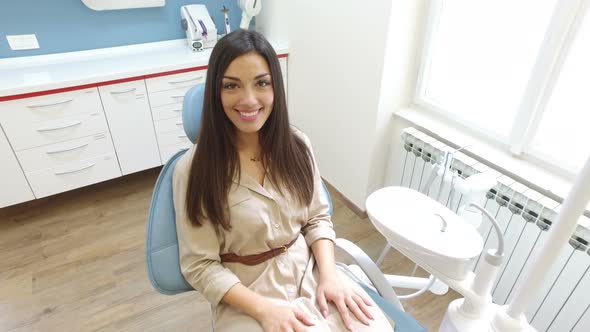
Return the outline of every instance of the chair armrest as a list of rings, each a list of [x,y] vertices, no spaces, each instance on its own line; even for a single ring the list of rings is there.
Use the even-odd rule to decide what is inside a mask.
[[[336,248],[349,255],[354,261],[363,271],[367,276],[381,297],[388,301],[403,313],[404,309],[395,292],[388,282],[379,268],[363,250],[353,243],[343,238],[337,238],[335,241]]]
[[[391,303],[387,301],[373,290],[374,289],[362,284],[360,285],[375,302],[384,313],[392,319],[395,323],[395,332],[428,332],[428,330],[421,325],[417,320],[407,313],[401,311],[397,308]]]

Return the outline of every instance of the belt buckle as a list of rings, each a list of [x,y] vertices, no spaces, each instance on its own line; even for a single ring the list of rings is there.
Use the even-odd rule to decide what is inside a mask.
[[[283,254],[287,252],[287,248],[284,244],[283,246],[279,247],[280,251],[280,254]]]

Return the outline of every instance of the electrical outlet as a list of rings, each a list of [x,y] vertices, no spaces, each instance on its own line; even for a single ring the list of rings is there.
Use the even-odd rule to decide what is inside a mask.
[[[39,47],[38,41],[35,34],[29,34],[27,35],[7,35],[6,37],[8,41],[9,45],[12,50],[23,50],[38,49]]]

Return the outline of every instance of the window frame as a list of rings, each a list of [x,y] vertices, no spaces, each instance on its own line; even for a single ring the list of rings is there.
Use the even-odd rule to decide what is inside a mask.
[[[572,165],[563,166],[563,162],[532,146],[532,142],[538,129],[550,98],[571,47],[580,28],[588,9],[588,0],[557,0],[534,63],[514,119],[513,125],[508,136],[498,134],[494,131],[462,118],[428,100],[425,93],[434,42],[435,29],[437,28],[444,0],[432,0],[428,6],[428,11],[417,80],[414,92],[413,103],[421,108],[439,115],[472,135],[486,140],[515,157],[538,164],[542,167],[561,176],[571,178],[575,176],[576,171]],[[590,15],[585,18],[590,19]]]

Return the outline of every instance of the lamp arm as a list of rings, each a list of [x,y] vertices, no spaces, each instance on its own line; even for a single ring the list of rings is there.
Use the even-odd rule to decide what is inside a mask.
[[[489,219],[493,226],[498,238],[498,247],[496,250],[495,256],[498,257],[502,257],[504,253],[504,245],[505,247],[503,233],[500,228],[500,226],[497,220],[485,209],[479,205],[471,202],[470,207],[474,207],[479,210]]]
[[[547,239],[543,247],[535,255],[523,275],[522,282],[516,290],[515,295],[510,303],[506,312],[508,316],[515,320],[520,319],[529,304],[539,290],[544,277],[558,257],[559,250],[569,239],[577,226],[579,217],[584,213],[590,200],[590,158],[588,158],[577,177],[571,190],[565,199],[556,221],[549,230],[547,235]]]

